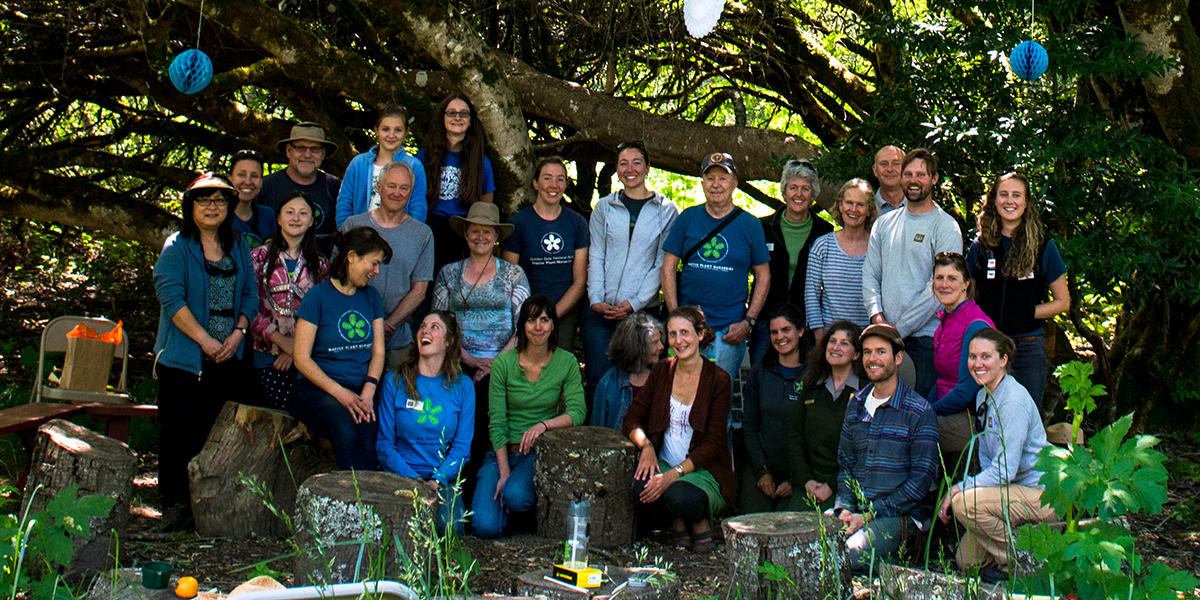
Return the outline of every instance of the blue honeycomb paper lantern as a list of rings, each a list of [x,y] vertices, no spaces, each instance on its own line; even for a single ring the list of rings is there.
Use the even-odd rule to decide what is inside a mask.
[[[213,73],[213,67],[211,59],[203,52],[197,49],[189,49],[176,56],[172,61],[169,68],[169,75],[172,82],[179,91],[185,94],[194,94],[204,89],[211,81]]]
[[[1024,41],[1015,47],[1010,55],[1009,60],[1012,71],[1017,77],[1027,82],[1036,80],[1046,72],[1048,65],[1048,53],[1042,45],[1034,41]]]

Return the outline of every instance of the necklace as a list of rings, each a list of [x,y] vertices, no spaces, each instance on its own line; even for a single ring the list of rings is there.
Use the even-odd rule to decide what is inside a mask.
[[[483,267],[465,295],[463,293],[462,278],[460,278],[459,293],[463,306],[464,311],[468,309],[468,301],[471,296],[481,281],[488,271],[488,266],[493,266],[495,259],[492,259]],[[463,269],[463,274],[465,277],[469,261],[465,261]]]

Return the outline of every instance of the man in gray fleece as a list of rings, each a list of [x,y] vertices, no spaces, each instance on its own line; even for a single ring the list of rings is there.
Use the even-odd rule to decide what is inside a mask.
[[[937,378],[933,362],[933,335],[937,326],[936,312],[941,306],[930,289],[934,257],[941,252],[962,253],[963,241],[957,221],[932,201],[932,192],[938,180],[937,157],[927,149],[918,148],[905,155],[902,168],[902,183],[907,204],[904,209],[893,210],[876,221],[870,234],[862,281],[864,303],[872,323],[888,323],[895,327],[904,338],[907,355],[914,363],[917,378],[915,390],[925,398],[931,393]]]

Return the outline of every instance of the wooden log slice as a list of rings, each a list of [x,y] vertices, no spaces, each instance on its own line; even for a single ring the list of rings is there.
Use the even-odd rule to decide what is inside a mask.
[[[267,507],[269,502],[281,514],[289,514],[294,511],[296,493],[300,483],[314,474],[335,470],[336,462],[330,451],[299,422],[283,411],[227,402],[218,417],[201,452],[190,461],[188,467],[192,508],[197,532],[206,537],[246,538],[252,533],[260,536],[283,538],[292,535],[284,521]]]
[[[114,567],[113,559],[117,554],[117,542],[125,537],[133,479],[137,463],[135,456],[126,444],[65,420],[56,419],[43,424],[38,431],[31,460],[29,476],[23,494],[21,514],[33,514],[45,508],[49,502],[65,488],[78,483],[77,496],[100,495],[112,498],[116,502],[107,517],[90,519],[90,539],[74,538],[74,557],[65,575],[72,580],[89,573],[106,571]]]
[[[878,566],[880,572],[878,580],[880,585],[882,597],[900,600],[924,600],[934,598],[941,600],[1003,600],[1008,597],[1003,586],[983,583],[977,579],[969,579],[956,574],[939,573],[885,563]]]
[[[839,521],[833,517],[806,511],[758,513],[737,516],[725,520],[722,525],[726,541],[732,591],[747,599],[790,597],[808,598],[845,597],[849,590],[851,576],[844,536]],[[767,562],[782,567],[794,583],[794,587],[785,583],[771,581],[757,569]]]
[[[589,600],[593,598],[603,600],[611,596],[616,587],[627,581],[636,571],[632,569],[610,566],[599,565],[595,567],[604,572],[610,580],[597,588],[588,588],[587,592],[580,592],[546,580],[545,577],[551,575],[552,569],[542,569],[525,572],[518,576],[514,583],[514,591],[518,596],[543,597],[553,600]],[[616,597],[624,599],[655,600],[674,600],[678,598],[681,587],[678,578],[655,586],[637,587],[624,586]]]
[[[416,506],[429,491],[417,480],[383,472],[336,471],[312,476],[303,483],[296,497],[295,540],[300,551],[294,561],[296,585],[316,585],[398,577],[400,550],[410,557],[414,556],[414,543],[410,531],[410,520],[417,511]],[[423,506],[417,520],[427,533],[434,533],[432,509]]]
[[[581,426],[548,431],[537,440],[535,462],[535,487],[537,495],[538,535],[565,540],[568,534],[567,518],[570,504],[578,498],[590,500],[590,544],[600,547],[612,547],[632,544],[636,530],[635,507],[630,491],[637,460],[635,445],[613,428]]]

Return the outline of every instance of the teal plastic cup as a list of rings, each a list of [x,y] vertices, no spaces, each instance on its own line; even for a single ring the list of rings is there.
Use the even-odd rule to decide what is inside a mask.
[[[163,589],[167,588],[170,580],[170,576],[173,568],[170,563],[163,561],[149,561],[142,564],[142,586],[149,589]]]

